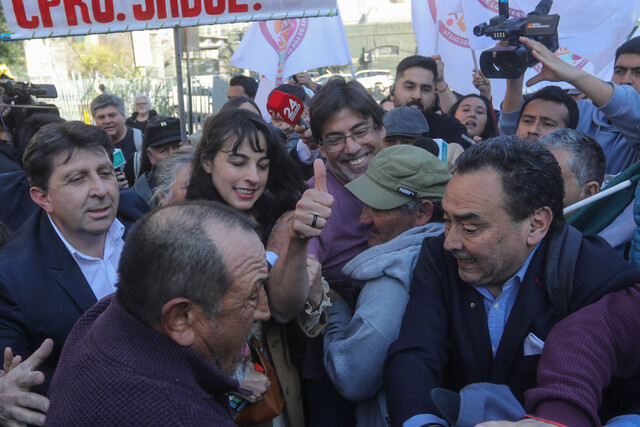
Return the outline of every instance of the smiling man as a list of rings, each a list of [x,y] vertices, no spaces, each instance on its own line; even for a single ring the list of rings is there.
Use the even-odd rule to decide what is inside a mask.
[[[47,338],[53,338],[56,345],[52,355],[43,365],[47,385],[57,363],[60,351],[71,328],[80,316],[98,300],[114,291],[117,280],[116,270],[123,244],[124,227],[116,218],[119,200],[119,192],[112,161],[113,144],[107,133],[97,127],[77,122],[67,122],[43,127],[32,139],[25,149],[24,162],[32,199],[40,208],[18,229],[10,242],[0,253],[0,348],[11,347],[14,353],[26,359]]]
[[[353,308],[356,298],[355,290],[347,276],[342,273],[342,269],[347,262],[367,248],[368,228],[358,221],[363,206],[362,202],[346,189],[345,185],[363,174],[382,147],[385,134],[381,108],[361,84],[356,81],[346,82],[342,77],[334,77],[321,87],[312,99],[310,107],[311,131],[304,131],[320,146],[320,152],[327,162],[326,166],[316,159],[320,171],[326,172],[326,180],[318,180],[318,170],[308,183],[309,187],[297,205],[292,231],[281,254],[285,259],[283,264],[293,271],[296,257],[308,253],[314,255],[322,266],[322,276]],[[303,384],[308,401],[309,427],[320,426],[352,426],[355,421],[353,404],[340,396],[325,372],[322,360],[322,340],[318,337],[306,340],[302,371]],[[291,284],[291,280],[283,276],[276,277],[273,269],[270,278],[269,286],[287,286]],[[325,306],[309,303],[305,309],[308,315],[320,315],[319,310]],[[291,289],[309,289],[298,282]],[[290,318],[300,314],[301,306]]]
[[[597,300],[607,293],[633,285],[640,277],[640,272],[634,269],[603,240],[595,236],[583,236],[565,223],[562,214],[563,186],[561,171],[552,154],[542,146],[525,142],[516,137],[499,137],[477,143],[458,158],[456,171],[447,188],[442,202],[445,222],[444,236],[425,238],[413,275],[410,294],[398,339],[390,346],[384,374],[384,380],[390,418],[393,426],[448,425],[441,417],[431,398],[433,388],[443,387],[457,392],[467,384],[482,382],[506,384],[522,403],[524,391],[535,386],[537,361],[548,333],[559,318]]]
[[[578,107],[576,101],[568,94],[564,90],[557,86],[547,86],[529,96],[524,100],[520,118],[517,126],[516,135],[523,139],[534,141],[556,130],[566,128],[575,129],[578,123],[579,115]]]

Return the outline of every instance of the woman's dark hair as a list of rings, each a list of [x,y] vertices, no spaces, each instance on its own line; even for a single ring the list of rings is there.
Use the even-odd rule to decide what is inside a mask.
[[[483,130],[480,135],[481,139],[486,139],[498,136],[497,123],[496,123],[492,105],[490,101],[484,96],[479,94],[469,94],[460,98],[450,109],[448,114],[455,116],[456,113],[461,103],[466,99],[472,97],[478,98],[482,100],[485,105],[487,113],[487,119]]]
[[[261,111],[257,104],[252,100],[243,96],[239,96],[231,99],[226,102],[220,109],[219,113],[232,109],[236,109],[240,108],[242,104],[247,103],[251,104],[257,111]]]
[[[295,163],[288,155],[271,126],[254,113],[241,109],[229,109],[207,119],[204,126],[201,139],[194,158],[192,173],[187,193],[187,200],[197,200],[201,199],[221,202],[226,204],[213,184],[211,175],[204,170],[202,163],[208,161],[212,162],[218,153],[229,146],[234,154],[246,140],[255,152],[266,152],[269,162],[269,174],[264,192],[253,206],[252,212],[260,228],[261,236],[265,241],[278,218],[285,212],[294,209],[297,202],[307,187],[306,186]],[[265,137],[266,147],[260,144],[259,133]]]

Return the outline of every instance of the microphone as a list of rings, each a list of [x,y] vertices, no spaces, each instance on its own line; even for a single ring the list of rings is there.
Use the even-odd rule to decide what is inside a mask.
[[[270,115],[293,126],[301,125],[307,128],[311,128],[309,124],[302,116],[305,107],[303,103],[299,98],[284,92],[276,90],[273,90],[267,101],[267,110]]]

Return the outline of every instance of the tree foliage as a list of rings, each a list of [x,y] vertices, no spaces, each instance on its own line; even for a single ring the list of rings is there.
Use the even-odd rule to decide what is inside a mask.
[[[0,63],[6,64],[10,69],[14,76],[20,78],[24,78],[26,74],[26,65],[25,60],[24,45],[22,41],[0,41]],[[8,33],[9,31],[6,21],[3,9],[0,6],[0,32],[4,33]]]
[[[116,43],[105,43],[93,44],[86,41],[72,42],[71,47],[75,54],[75,59],[73,63],[73,68],[81,74],[83,78],[105,77],[103,78],[122,77],[127,77],[134,69],[133,59],[130,50],[123,47]]]

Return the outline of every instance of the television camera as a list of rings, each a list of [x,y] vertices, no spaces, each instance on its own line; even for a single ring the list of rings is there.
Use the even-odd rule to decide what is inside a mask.
[[[507,46],[497,46],[481,53],[480,60],[480,67],[484,75],[488,78],[502,78],[513,79],[522,76],[527,69],[539,62],[533,55],[531,49],[519,41],[519,37],[523,36],[532,38],[540,42],[554,53],[559,47],[557,30],[560,17],[556,14],[548,15],[554,0],[541,0],[534,11],[522,17],[509,18],[509,5],[508,0],[499,0],[499,16],[490,19],[489,23],[483,23],[474,27],[473,32],[475,36],[488,36],[495,40],[509,41]]]

